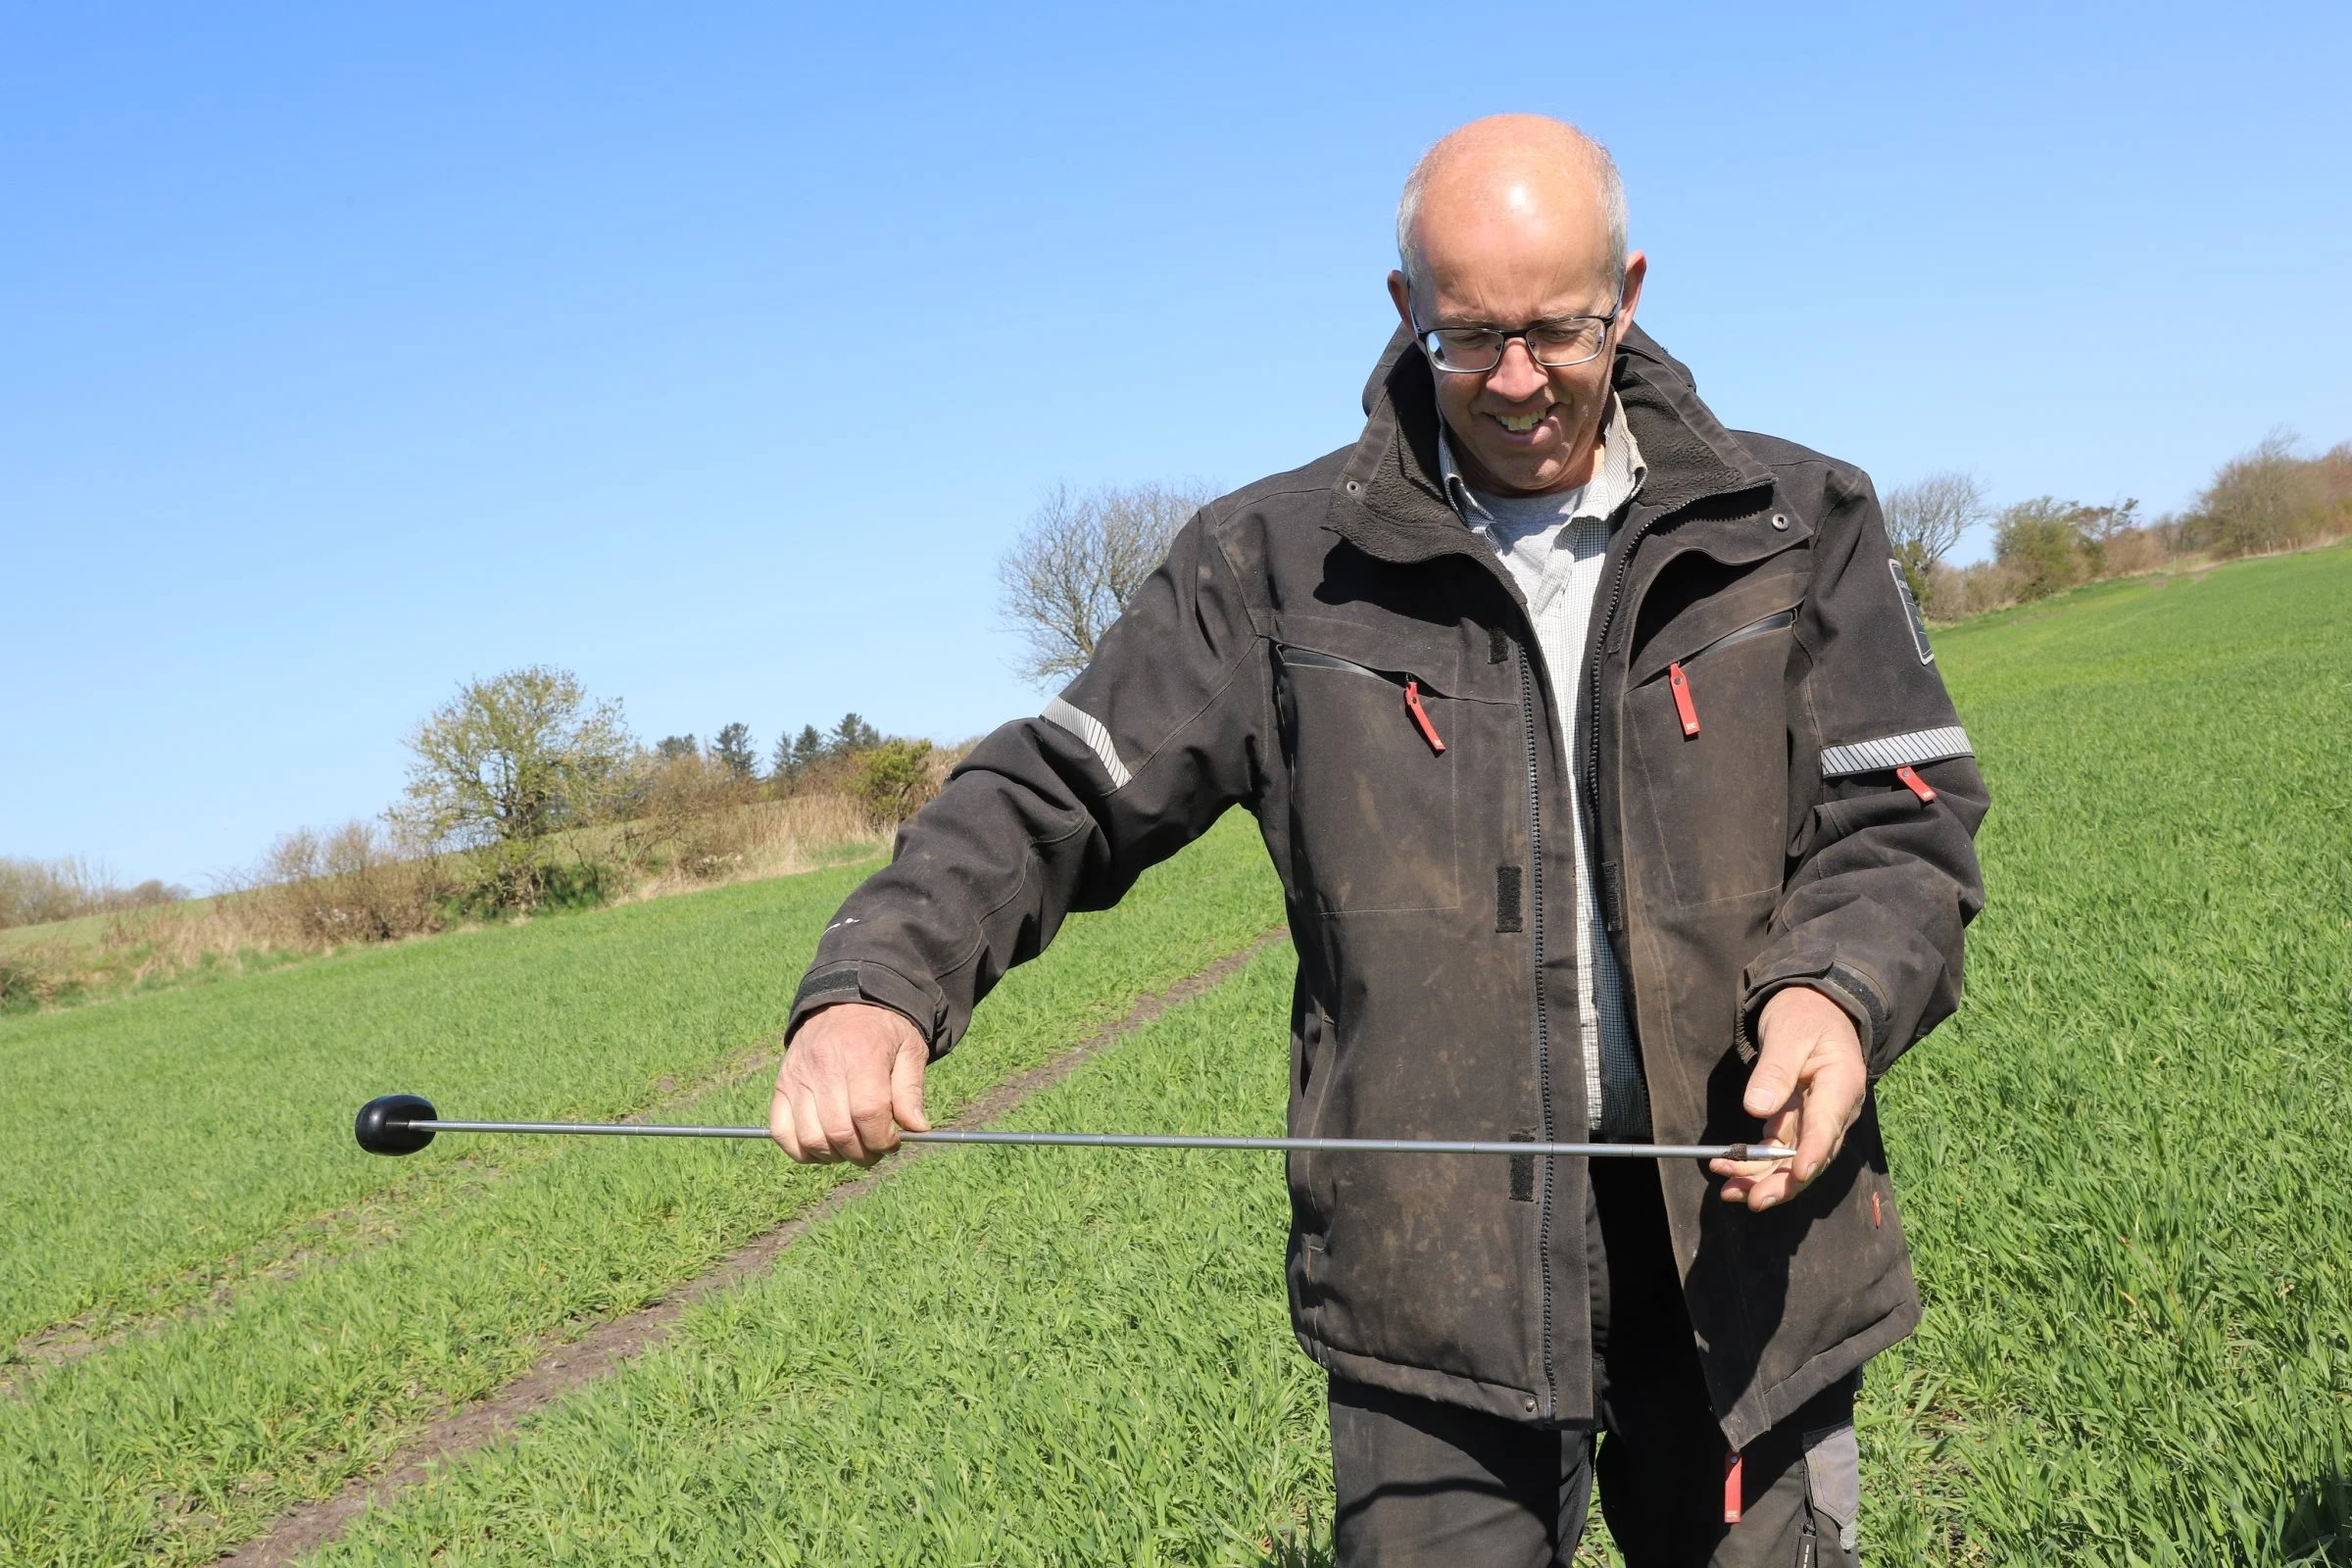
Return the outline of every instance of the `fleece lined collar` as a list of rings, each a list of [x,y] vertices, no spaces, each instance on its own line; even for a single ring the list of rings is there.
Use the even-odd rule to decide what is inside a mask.
[[[1624,414],[1622,403],[1612,394],[1608,409],[1608,427],[1602,442],[1599,465],[1577,498],[1572,516],[1608,520],[1642,488],[1647,470]],[[1442,488],[1463,520],[1493,516],[1461,474],[1448,438],[1449,433],[1441,416],[1438,444]]]

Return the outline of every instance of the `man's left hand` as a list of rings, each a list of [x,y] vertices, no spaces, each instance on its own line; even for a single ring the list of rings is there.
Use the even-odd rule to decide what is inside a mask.
[[[1867,1070],[1858,1034],[1847,1011],[1818,991],[1793,985],[1771,996],[1759,1016],[1760,1053],[1742,1098],[1745,1111],[1764,1120],[1763,1140],[1798,1151],[1793,1160],[1745,1161],[1714,1160],[1709,1168],[1726,1178],[1721,1197],[1759,1211],[1788,1200],[1806,1187],[1838,1152],[1846,1132],[1859,1115],[1867,1087]]]

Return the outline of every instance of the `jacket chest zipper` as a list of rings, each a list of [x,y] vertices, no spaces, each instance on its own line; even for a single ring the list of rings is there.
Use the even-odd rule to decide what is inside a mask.
[[[1689,738],[1701,734],[1701,726],[1682,660],[1667,665],[1669,687],[1684,737]],[[1793,624],[1793,611],[1783,611],[1759,619],[1719,638],[1685,658],[1693,661],[1707,654]]]
[[[1535,700],[1532,662],[1524,643],[1519,652],[1522,713],[1527,755],[1528,816],[1530,837],[1529,928],[1533,965],[1533,1020],[1539,1086],[1540,1138],[1546,1142],[1554,1140],[1547,1005],[1544,990],[1544,868],[1541,803],[1539,708]],[[1555,1160],[1543,1159],[1539,1196],[1539,1258],[1542,1325],[1542,1356],[1545,1387],[1545,1418],[1556,1416],[1558,1399],[1553,1353],[1554,1324],[1554,1293],[1549,1247],[1552,1223]]]
[[[1401,688],[1404,709],[1413,726],[1435,755],[1443,755],[1447,748],[1421,701],[1421,686],[1418,677],[1398,676],[1330,655],[1277,643],[1278,657],[1288,664],[1338,670]]]
[[[1786,610],[1762,617],[1723,636],[1684,658],[1689,661],[1693,661],[1709,653],[1781,629],[1792,626],[1794,621],[1794,610]]]

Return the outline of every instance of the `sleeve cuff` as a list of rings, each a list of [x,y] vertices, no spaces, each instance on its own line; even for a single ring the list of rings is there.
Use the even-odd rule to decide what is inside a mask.
[[[867,959],[816,965],[806,975],[795,998],[785,1032],[786,1046],[808,1018],[826,1007],[845,1003],[863,1003],[886,1007],[906,1017],[925,1040],[933,1061],[945,1054],[949,1044],[941,1001],[926,988],[889,968]]]
[[[1882,1059],[1890,1020],[1887,1006],[1876,986],[1856,970],[1841,963],[1832,962],[1818,966],[1806,965],[1802,970],[1775,972],[1750,979],[1748,994],[1740,1013],[1738,1042],[1743,1060],[1754,1059],[1761,1011],[1771,997],[1788,988],[1800,985],[1813,989],[1839,1005],[1853,1022],[1875,1078],[1883,1070]]]

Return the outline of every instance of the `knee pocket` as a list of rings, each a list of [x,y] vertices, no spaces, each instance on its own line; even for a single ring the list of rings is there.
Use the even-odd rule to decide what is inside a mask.
[[[1826,1549],[1818,1553],[1818,1568],[1852,1561],[1856,1550],[1860,1494],[1859,1454],[1855,1429],[1850,1422],[1805,1432],[1802,1438],[1808,1507],[1816,1536],[1824,1549],[1834,1543],[1840,1556],[1831,1557]]]

